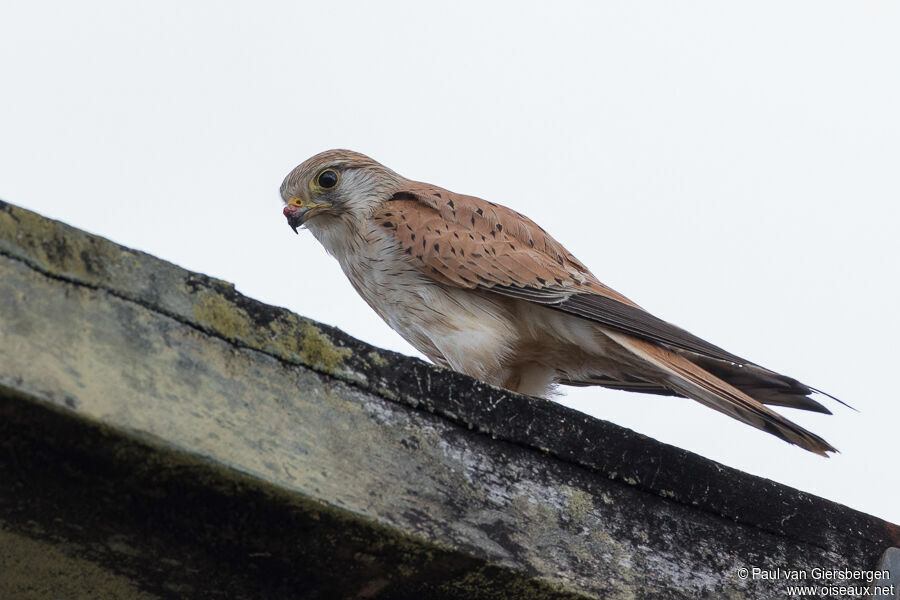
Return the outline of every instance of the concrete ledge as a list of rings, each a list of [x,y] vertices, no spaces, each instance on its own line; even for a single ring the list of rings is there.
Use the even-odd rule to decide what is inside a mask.
[[[900,545],[900,528],[846,507],[740,472],[549,402],[510,394],[458,374],[364,344],[336,330],[242,296],[229,285],[0,202],[0,482],[0,597],[91,597],[376,598],[609,598],[784,597],[786,583],[740,579],[739,567],[872,569],[888,547]],[[36,548],[46,549],[49,563],[9,576],[10,564],[34,563]]]

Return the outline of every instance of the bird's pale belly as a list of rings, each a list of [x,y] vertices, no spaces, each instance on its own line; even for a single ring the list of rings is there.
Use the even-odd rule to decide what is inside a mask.
[[[449,288],[421,276],[418,272],[400,269],[390,276],[379,276],[370,271],[368,276],[359,277],[359,270],[347,276],[358,292],[389,326],[433,362],[499,386],[513,388],[528,394],[544,396],[549,393],[561,373],[572,371],[574,365],[583,365],[593,374],[600,372],[608,341],[593,328],[576,328],[563,315],[550,310],[493,294]],[[573,376],[582,369],[574,367]]]
[[[502,359],[511,352],[510,344],[516,337],[516,328],[511,314],[504,300],[499,298],[495,301],[472,292],[446,288],[405,265],[396,265],[391,270],[381,264],[373,268],[346,268],[345,272],[354,287],[367,303],[396,331],[414,347],[435,363],[493,382],[495,378],[487,375],[498,370]]]
[[[614,375],[617,369],[607,361],[610,341],[594,326],[544,307],[488,292],[443,285],[428,277],[405,261],[391,245],[391,241],[372,231],[367,244],[357,247],[357,251],[337,256],[342,269],[358,293],[392,329],[433,362],[493,384],[533,395],[547,396],[558,379],[600,373]]]

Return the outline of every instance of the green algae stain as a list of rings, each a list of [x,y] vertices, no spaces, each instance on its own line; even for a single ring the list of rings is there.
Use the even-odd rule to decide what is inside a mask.
[[[45,273],[73,279],[79,282],[97,286],[103,285],[126,262],[133,268],[139,266],[134,252],[102,238],[86,233],[40,215],[0,201],[0,252],[23,259],[33,267]]]
[[[140,267],[137,256],[112,243],[13,205],[0,201],[0,252],[24,258],[38,269],[54,275],[63,275],[91,285],[103,285],[124,261],[131,261],[133,267]],[[196,323],[227,339],[256,345],[271,351],[284,360],[301,362],[330,374],[353,353],[348,349],[336,347],[326,335],[313,325],[294,320],[288,323],[278,320],[269,324],[271,332],[259,327],[248,313],[221,294],[212,290],[198,291],[183,285],[181,290],[194,297],[193,316]],[[376,365],[383,366],[389,362],[373,351],[368,358]]]
[[[199,323],[212,329],[227,339],[259,344],[283,359],[293,362],[298,360],[307,365],[331,374],[352,354],[352,350],[335,346],[328,336],[311,323],[305,322],[287,324],[277,321],[270,323],[268,330],[257,327],[250,316],[242,309],[220,295],[207,292],[198,296],[193,311],[194,317]]]
[[[8,204],[0,214],[0,238],[7,240],[17,254],[22,254],[41,265],[44,269],[57,274],[63,271],[84,271],[78,268],[79,251],[74,246],[80,241],[77,235],[65,236],[62,230],[62,225],[38,215]]]
[[[327,336],[322,333],[318,328],[309,323],[305,323],[301,329],[300,348],[301,354],[305,363],[322,368],[326,373],[331,373],[347,358],[353,353],[349,349],[336,347]]]
[[[7,240],[18,246],[28,249],[36,245],[39,240],[51,237],[56,233],[57,224],[50,220],[10,204],[4,204],[0,213],[0,238]]]
[[[200,298],[193,308],[194,318],[201,324],[208,326],[229,339],[250,338],[251,330],[249,324],[250,320],[248,316],[242,309],[238,308],[221,296],[217,295],[208,295]]]

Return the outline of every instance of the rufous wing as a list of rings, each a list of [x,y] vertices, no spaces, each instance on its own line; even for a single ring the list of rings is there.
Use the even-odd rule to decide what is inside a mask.
[[[662,343],[712,358],[737,363],[749,362],[647,312],[623,295],[599,281],[587,268],[544,230],[528,218],[510,209],[475,197],[456,194],[434,186],[413,182],[384,204],[374,216],[377,224],[395,235],[403,250],[423,273],[441,283],[471,289],[480,289],[541,304],[560,311],[579,316],[650,341]]]

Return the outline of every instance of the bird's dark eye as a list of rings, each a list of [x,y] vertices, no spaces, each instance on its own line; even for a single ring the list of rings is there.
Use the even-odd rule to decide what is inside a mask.
[[[316,179],[318,186],[323,189],[332,189],[338,184],[339,178],[337,173],[331,169],[326,169],[319,173]]]

